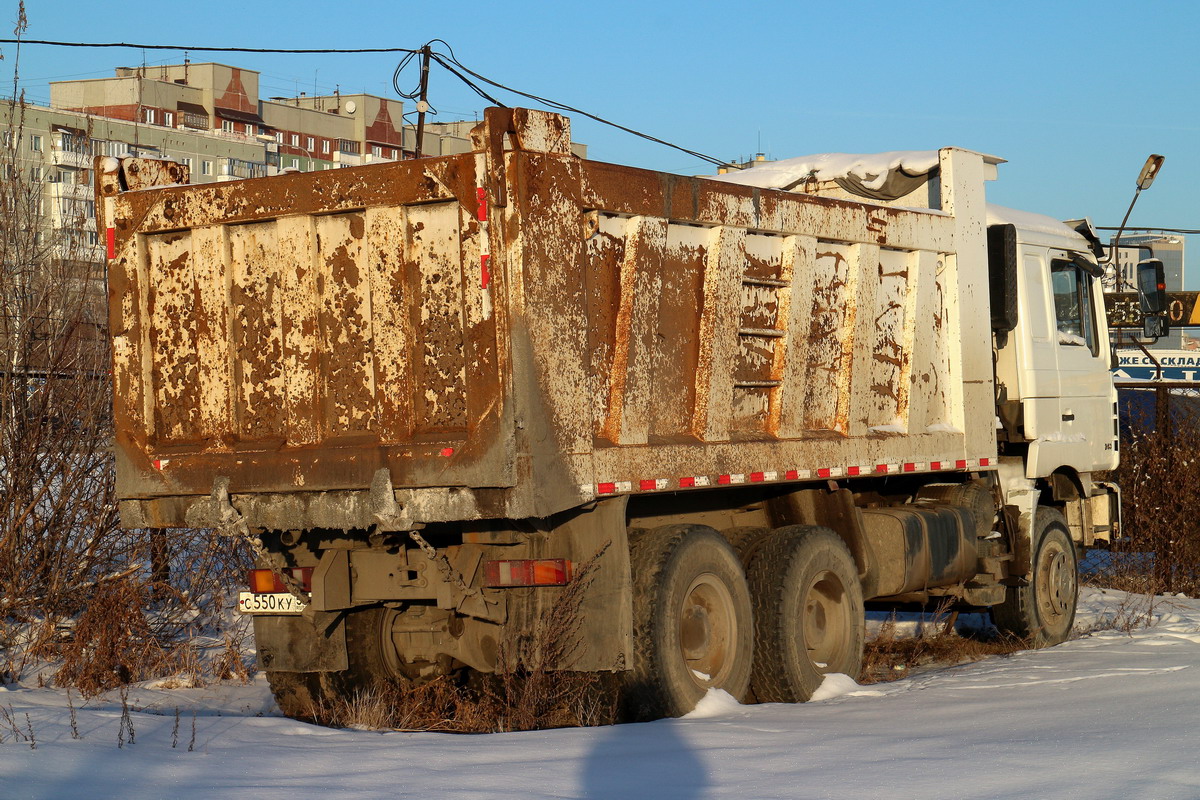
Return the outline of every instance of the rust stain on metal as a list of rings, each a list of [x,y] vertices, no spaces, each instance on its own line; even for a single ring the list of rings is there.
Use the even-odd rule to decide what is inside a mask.
[[[363,491],[383,467],[398,490],[468,491],[470,514],[534,517],[581,503],[580,484],[670,474],[708,474],[749,466],[849,463],[870,426],[942,422],[954,376],[946,359],[949,319],[935,261],[952,248],[950,224],[939,215],[725,184],[579,160],[570,154],[569,126],[558,116],[496,108],[474,132],[475,151],[460,156],[193,187],[129,191],[130,170],[106,163],[96,179],[106,222],[117,231],[110,276],[116,407],[123,461],[122,496],[204,496],[216,475],[229,476],[234,492]],[[156,178],[139,165],[136,181],[179,177],[168,165]],[[161,474],[146,467],[151,457],[170,456]]]

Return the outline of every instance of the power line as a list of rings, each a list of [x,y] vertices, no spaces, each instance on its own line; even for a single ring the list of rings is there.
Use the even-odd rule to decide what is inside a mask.
[[[76,48],[131,48],[145,50],[165,50],[278,54],[337,54],[402,53],[406,54],[393,75],[393,85],[399,95],[411,99],[413,94],[402,91],[398,83],[400,73],[416,54],[425,53],[484,99],[499,106],[504,106],[475,82],[466,77],[465,73],[495,88],[510,92],[554,109],[584,116],[592,120],[644,139],[682,152],[718,166],[725,166],[729,162],[669,142],[593,114],[582,109],[504,85],[468,68],[457,59],[451,46],[442,39],[433,39],[420,49],[394,47],[382,48],[294,48],[209,47],[189,45],[157,45],[122,42],[71,42],[17,38],[0,38],[0,44],[35,45]],[[446,46],[448,54],[432,51],[431,47],[435,42]]]
[[[1123,230],[1131,231],[1170,233],[1189,235],[1200,234],[1200,229],[1167,228],[1161,227],[1134,227],[1126,226]],[[1097,230],[1118,230],[1119,228],[1112,226],[1095,226]]]
[[[375,53],[412,53],[419,52],[408,48],[391,47],[381,48],[318,48],[296,49],[237,47],[211,47],[187,45],[155,45],[123,42],[103,43],[70,42],[28,39],[2,38],[0,44],[40,45],[77,48],[129,48],[149,50],[186,50],[210,52],[231,52],[293,54],[352,54]]]
[[[452,63],[464,72],[491,86],[532,100],[555,109],[585,116],[597,122],[661,145],[675,149],[718,166],[726,166],[729,162],[666,141],[662,139],[636,130],[575,107],[513,88],[490,79],[468,68],[455,58],[451,49],[451,54],[447,55],[435,52],[431,53],[433,59],[456,76],[484,98],[499,105],[501,104],[450,65]]]

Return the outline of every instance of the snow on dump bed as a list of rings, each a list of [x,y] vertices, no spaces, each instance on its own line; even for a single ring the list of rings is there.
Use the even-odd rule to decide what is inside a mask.
[[[1077,623],[1084,635],[1058,647],[937,669],[896,682],[856,688],[846,676],[830,676],[819,703],[745,706],[715,692],[691,718],[597,728],[486,735],[461,735],[326,729],[277,716],[262,677],[249,685],[167,690],[142,686],[129,690],[132,731],[119,747],[122,714],[119,694],[75,701],[79,739],[73,738],[66,692],[14,685],[0,690],[0,795],[7,799],[96,797],[198,799],[242,796],[263,799],[404,797],[544,800],[570,798],[754,798],[938,798],[1008,800],[1015,798],[1187,798],[1200,798],[1200,710],[1200,601],[1088,590],[1083,592]],[[36,750],[12,729],[33,731]],[[1156,622],[1151,628],[1137,624],[1147,614]]]
[[[937,150],[920,151],[892,151],[874,154],[855,154],[835,153],[817,154],[758,164],[748,169],[711,177],[715,180],[763,188],[789,189],[809,179],[823,182],[854,178],[870,189],[880,189],[894,170],[899,170],[911,177],[926,175],[938,166],[939,159]]]

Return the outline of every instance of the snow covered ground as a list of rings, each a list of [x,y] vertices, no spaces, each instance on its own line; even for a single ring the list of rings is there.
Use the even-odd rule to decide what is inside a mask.
[[[1152,628],[1099,630],[1054,648],[927,672],[895,683],[860,687],[842,676],[831,676],[822,689],[826,699],[802,705],[739,706],[726,695],[712,692],[688,718],[603,728],[473,736],[324,729],[278,717],[264,681],[191,690],[139,686],[128,693],[135,740],[120,747],[121,699],[116,693],[77,706],[78,739],[73,738],[65,691],[19,687],[0,688],[0,704],[22,730],[31,725],[37,749],[16,737],[0,716],[0,798],[13,798],[331,798],[412,797],[469,798],[856,798],[1200,798],[1200,600],[1155,598]],[[1085,589],[1077,624],[1086,630],[1145,611],[1146,599]],[[177,746],[171,747],[179,707]]]

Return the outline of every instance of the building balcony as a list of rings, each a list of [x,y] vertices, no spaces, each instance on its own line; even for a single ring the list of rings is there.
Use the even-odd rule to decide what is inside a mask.
[[[51,227],[57,230],[80,231],[86,231],[97,232],[96,221],[94,217],[88,218],[82,218],[75,214],[68,212],[64,214],[62,210],[56,209],[52,212],[51,219]]]
[[[94,199],[94,188],[88,184],[82,184],[61,182],[48,184],[50,197],[55,201],[59,201],[63,199],[72,200],[80,200],[85,201]]]
[[[339,150],[333,153],[333,162],[343,166],[357,166],[365,163],[362,156],[356,153],[348,153]]]
[[[56,166],[61,166],[79,169],[85,169],[93,167],[93,156],[89,153],[83,153],[54,149],[52,152],[52,163]]]

